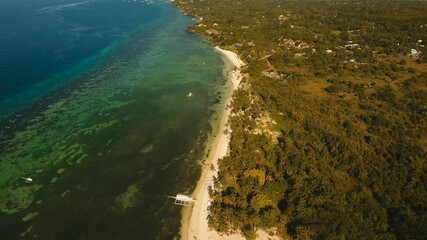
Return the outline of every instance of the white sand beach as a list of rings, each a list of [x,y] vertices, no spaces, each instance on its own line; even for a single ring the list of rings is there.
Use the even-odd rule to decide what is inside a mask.
[[[218,130],[218,136],[212,141],[211,150],[204,166],[201,177],[192,196],[197,199],[193,205],[194,206],[183,209],[183,214],[181,234],[183,240],[245,240],[245,238],[239,234],[228,235],[221,235],[217,232],[209,229],[207,217],[209,213],[207,209],[210,199],[208,191],[208,187],[212,182],[212,177],[217,175],[218,160],[227,154],[229,141],[229,134],[225,134],[226,124],[230,113],[230,109],[227,109],[221,120],[220,126]],[[226,57],[236,68],[229,73],[229,79],[232,81],[233,91],[239,88],[242,77],[240,72],[240,68],[245,65],[238,55],[230,51],[215,47],[215,49]],[[257,230],[258,235],[257,239],[268,240],[273,240],[280,239],[276,236],[269,236],[265,231]],[[231,100],[231,95],[227,101],[227,106]],[[209,166],[214,165],[214,170]],[[230,134],[232,132],[228,129]]]
[[[218,135],[212,142],[211,150],[204,166],[201,177],[192,196],[197,199],[193,206],[183,210],[183,216],[181,233],[182,239],[200,240],[203,239],[244,239],[243,237],[236,235],[237,236],[222,237],[215,231],[209,230],[207,217],[209,213],[207,211],[209,199],[209,195],[207,186],[212,183],[212,179],[216,174],[218,159],[221,158],[227,154],[229,140],[229,136],[224,133],[230,109],[223,114],[218,131]],[[241,80],[240,67],[244,65],[244,64],[235,53],[215,47],[215,49],[226,57],[237,68],[229,73],[229,78],[232,83],[233,91],[238,88]],[[231,95],[226,103],[229,104],[231,99]],[[215,170],[211,170],[211,164],[214,166]]]
[[[236,234],[228,236],[224,235],[222,236],[217,232],[209,229],[207,217],[209,213],[207,209],[210,199],[208,191],[208,187],[212,182],[212,178],[216,175],[218,160],[227,154],[229,141],[229,135],[225,134],[224,132],[230,111],[228,108],[221,120],[220,126],[218,130],[218,135],[212,142],[211,151],[202,172],[201,177],[192,196],[197,199],[192,207],[187,208],[183,210],[183,214],[181,234],[183,240],[223,240],[227,239],[232,240],[244,240],[245,238],[240,235]],[[230,51],[215,47],[215,49],[226,57],[237,68],[229,73],[229,78],[232,83],[233,91],[239,88],[241,77],[240,68],[245,65],[241,59],[234,53]],[[266,233],[258,230],[259,239],[274,239]],[[231,95],[227,102],[228,105],[231,99]],[[214,165],[214,170],[209,166]]]

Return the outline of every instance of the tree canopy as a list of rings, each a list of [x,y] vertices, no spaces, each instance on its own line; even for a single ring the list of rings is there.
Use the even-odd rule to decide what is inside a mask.
[[[426,190],[427,108],[427,63],[423,54],[427,33],[426,17],[427,3],[418,1],[323,1],[241,0],[191,1],[177,0],[173,3],[178,5],[184,13],[202,18],[201,22],[187,28],[216,45],[236,52],[248,65],[242,70],[248,80],[235,93],[231,104],[232,112],[229,122],[232,130],[229,155],[220,160],[216,188],[212,193],[210,226],[223,233],[241,232],[247,239],[254,239],[256,229],[274,229],[283,239],[424,239],[427,234],[426,214],[427,200]]]

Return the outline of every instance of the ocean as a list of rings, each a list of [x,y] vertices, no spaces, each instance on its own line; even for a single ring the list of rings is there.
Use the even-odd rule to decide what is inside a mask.
[[[178,193],[191,194],[199,178],[206,151],[205,142],[211,137],[231,90],[226,73],[233,68],[229,62],[213,50],[212,46],[193,34],[185,32],[185,27],[193,24],[198,20],[184,15],[168,1],[136,1],[102,0],[85,1],[71,0],[24,0],[10,1],[0,0],[0,239],[179,239],[182,207],[173,204],[173,199],[167,198]],[[24,180],[31,177],[32,183]]]

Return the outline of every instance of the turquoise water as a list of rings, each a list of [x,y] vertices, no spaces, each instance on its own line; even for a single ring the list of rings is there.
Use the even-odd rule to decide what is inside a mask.
[[[0,0],[0,121],[17,110],[23,110],[53,91],[58,89],[84,73],[88,73],[100,63],[119,46],[133,37],[138,30],[164,20],[165,15],[162,7],[157,4],[149,5],[139,2],[123,2],[119,0],[90,0],[86,1],[72,0],[22,0],[12,1]]]
[[[2,239],[173,239],[179,235],[181,207],[175,206],[167,196],[179,193],[191,193],[200,175],[200,164],[204,154],[204,144],[224,103],[221,99],[230,92],[225,72],[232,68],[207,43],[184,31],[185,27],[194,23],[192,19],[183,15],[168,3],[157,3],[139,8],[143,15],[151,11],[151,18],[142,15],[140,26],[136,23],[110,39],[94,45],[79,56],[63,54],[67,63],[45,72],[36,80],[26,76],[32,74],[16,72],[10,76],[23,76],[22,84],[10,84],[8,92],[2,92],[2,111],[7,111],[8,115],[1,125],[0,160],[0,234]],[[88,8],[103,9],[98,12],[107,16],[107,8],[120,18],[120,4],[135,4],[124,9],[138,15],[137,2],[106,1],[82,2],[76,5],[69,1],[55,2],[55,11],[82,11],[78,19],[90,19]],[[23,97],[28,100],[6,107],[6,100]],[[101,24],[112,25],[117,23],[107,17]],[[31,177],[34,182],[28,183],[19,177]],[[194,93],[192,98],[186,97],[189,92]],[[40,63],[34,63],[36,69]],[[25,4],[36,4],[30,1]]]

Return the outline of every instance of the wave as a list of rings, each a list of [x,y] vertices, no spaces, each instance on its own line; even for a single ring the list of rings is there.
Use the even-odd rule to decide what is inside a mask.
[[[72,8],[77,6],[84,5],[94,2],[95,2],[95,0],[91,0],[89,1],[85,1],[73,3],[57,5],[48,7],[45,7],[37,10],[38,12],[47,14],[52,13],[63,10],[68,8]]]

